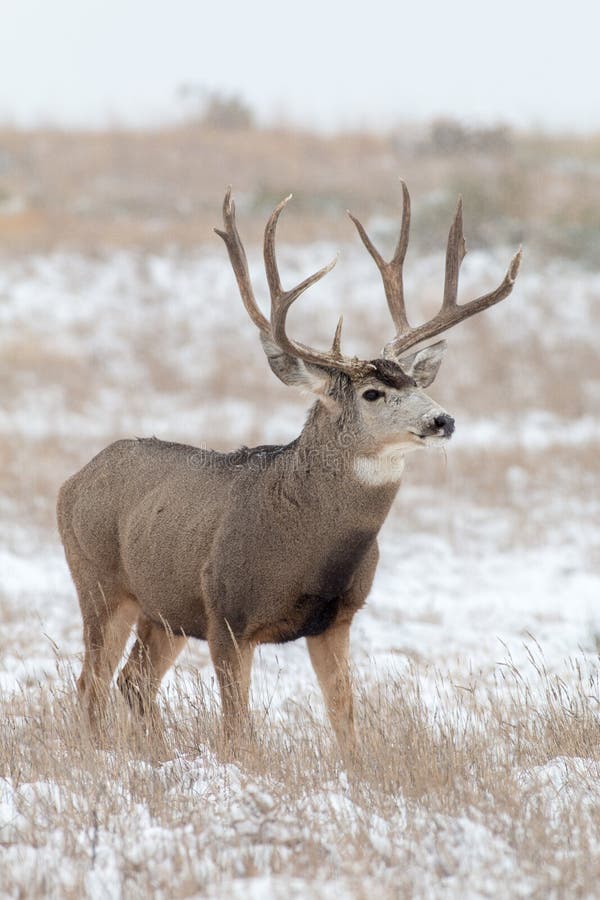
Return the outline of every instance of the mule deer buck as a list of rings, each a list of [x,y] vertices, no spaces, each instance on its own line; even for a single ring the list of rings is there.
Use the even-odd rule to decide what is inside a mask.
[[[439,313],[419,327],[409,326],[403,292],[403,265],[409,236],[410,198],[403,182],[403,211],[399,240],[391,262],[385,262],[357,218],[350,216],[380,272],[396,332],[377,359],[365,360],[343,356],[340,345],[341,318],[330,351],[320,352],[287,336],[286,317],[294,300],[332,269],[333,262],[288,290],[282,287],[275,254],[276,226],[289,197],[272,212],[264,233],[264,260],[271,301],[269,320],[256,303],[229,189],[223,204],[224,230],[215,229],[225,243],[245,308],[257,329],[271,370],[283,383],[310,392],[316,398],[301,434],[287,446],[262,446],[221,453],[153,439],[122,440],[108,446],[62,486],[58,502],[58,524],[82,611],[85,656],[77,690],[93,724],[101,720],[110,684],[134,623],[138,638],[117,682],[133,708],[144,714],[155,711],[155,697],[162,678],[189,637],[207,640],[219,683],[225,733],[232,736],[246,716],[253,651],[258,644],[285,642],[305,637],[333,729],[343,750],[353,745],[354,732],[349,663],[349,630],[370,590],[378,560],[377,536],[398,490],[407,452],[446,443],[454,430],[454,420],[424,392],[437,375],[445,348],[444,340],[415,351],[414,347],[507,297],[518,274],[520,251],[515,255],[500,286],[465,305],[457,305],[458,274],[465,251],[460,200],[448,238],[443,299]]]

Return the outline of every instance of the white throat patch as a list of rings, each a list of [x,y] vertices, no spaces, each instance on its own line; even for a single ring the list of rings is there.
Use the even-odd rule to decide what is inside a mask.
[[[399,482],[404,470],[405,460],[403,451],[396,447],[391,447],[384,450],[379,454],[372,456],[357,456],[354,460],[354,472],[360,482],[371,486],[379,486]]]

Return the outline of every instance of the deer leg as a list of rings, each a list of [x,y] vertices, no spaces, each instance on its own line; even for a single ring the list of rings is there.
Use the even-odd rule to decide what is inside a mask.
[[[85,653],[82,671],[77,683],[78,692],[93,729],[98,731],[106,709],[109,688],[114,672],[121,657],[132,627],[139,613],[139,608],[136,602],[128,596],[114,596],[109,598],[102,592],[102,601],[88,609],[88,614],[84,620],[84,635]]]
[[[151,621],[141,613],[137,625],[137,639],[125,665],[118,677],[117,682],[119,688],[127,700],[132,709],[142,715],[158,716],[155,699],[163,677],[183,648],[187,639],[181,635],[175,635],[166,628]]]
[[[325,700],[328,716],[340,747],[344,753],[355,749],[355,739],[352,690],[349,663],[349,637],[350,623],[337,623],[318,636],[307,637],[307,644],[311,661]]]
[[[224,732],[226,739],[230,740],[235,738],[247,723],[251,669],[254,650],[254,645],[246,640],[236,640],[230,630],[225,627],[216,635],[209,634],[208,643],[220,690]]]

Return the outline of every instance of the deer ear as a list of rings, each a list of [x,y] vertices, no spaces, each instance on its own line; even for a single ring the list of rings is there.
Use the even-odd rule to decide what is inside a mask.
[[[328,388],[330,379],[327,370],[316,365],[306,364],[299,359],[283,352],[275,342],[261,333],[260,338],[271,369],[276,376],[285,384],[306,391],[323,396]]]
[[[437,374],[447,347],[446,341],[442,340],[434,344],[419,350],[412,354],[407,356],[401,356],[396,360],[404,372],[415,380],[419,387],[425,388],[432,384]]]

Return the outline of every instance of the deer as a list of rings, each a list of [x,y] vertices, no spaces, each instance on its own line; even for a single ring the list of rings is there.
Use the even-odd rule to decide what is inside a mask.
[[[272,373],[286,385],[310,394],[314,401],[300,435],[286,445],[265,445],[223,453],[152,438],[119,440],[105,448],[60,488],[57,509],[58,527],[81,609],[85,653],[76,691],[91,726],[101,728],[112,681],[135,625],[135,643],[117,678],[117,686],[141,722],[160,718],[156,699],[162,679],[189,638],[207,640],[219,687],[223,733],[233,740],[248,717],[250,679],[254,648],[265,643],[283,643],[304,638],[334,735],[344,753],[356,746],[349,640],[351,624],[370,592],[379,557],[377,537],[398,492],[407,454],[424,448],[445,446],[455,429],[454,419],[425,392],[438,373],[447,342],[426,342],[510,295],[520,266],[521,249],[515,254],[501,283],[492,291],[461,305],[457,301],[459,269],[466,252],[460,197],[447,242],[443,299],[438,313],[421,325],[410,326],[404,298],[403,266],[409,240],[410,195],[403,181],[400,235],[392,258],[386,262],[357,218],[348,213],[380,273],[395,332],[378,357],[367,360],[342,354],[340,317],[330,351],[319,351],[288,336],[286,321],[292,303],[331,270],[337,259],[289,289],[283,288],[275,252],[277,222],[291,195],[274,208],[264,231],[264,264],[270,296],[270,315],[267,319],[256,301],[230,187],[223,202],[223,228],[214,230],[224,241],[245,310],[256,328]]]

